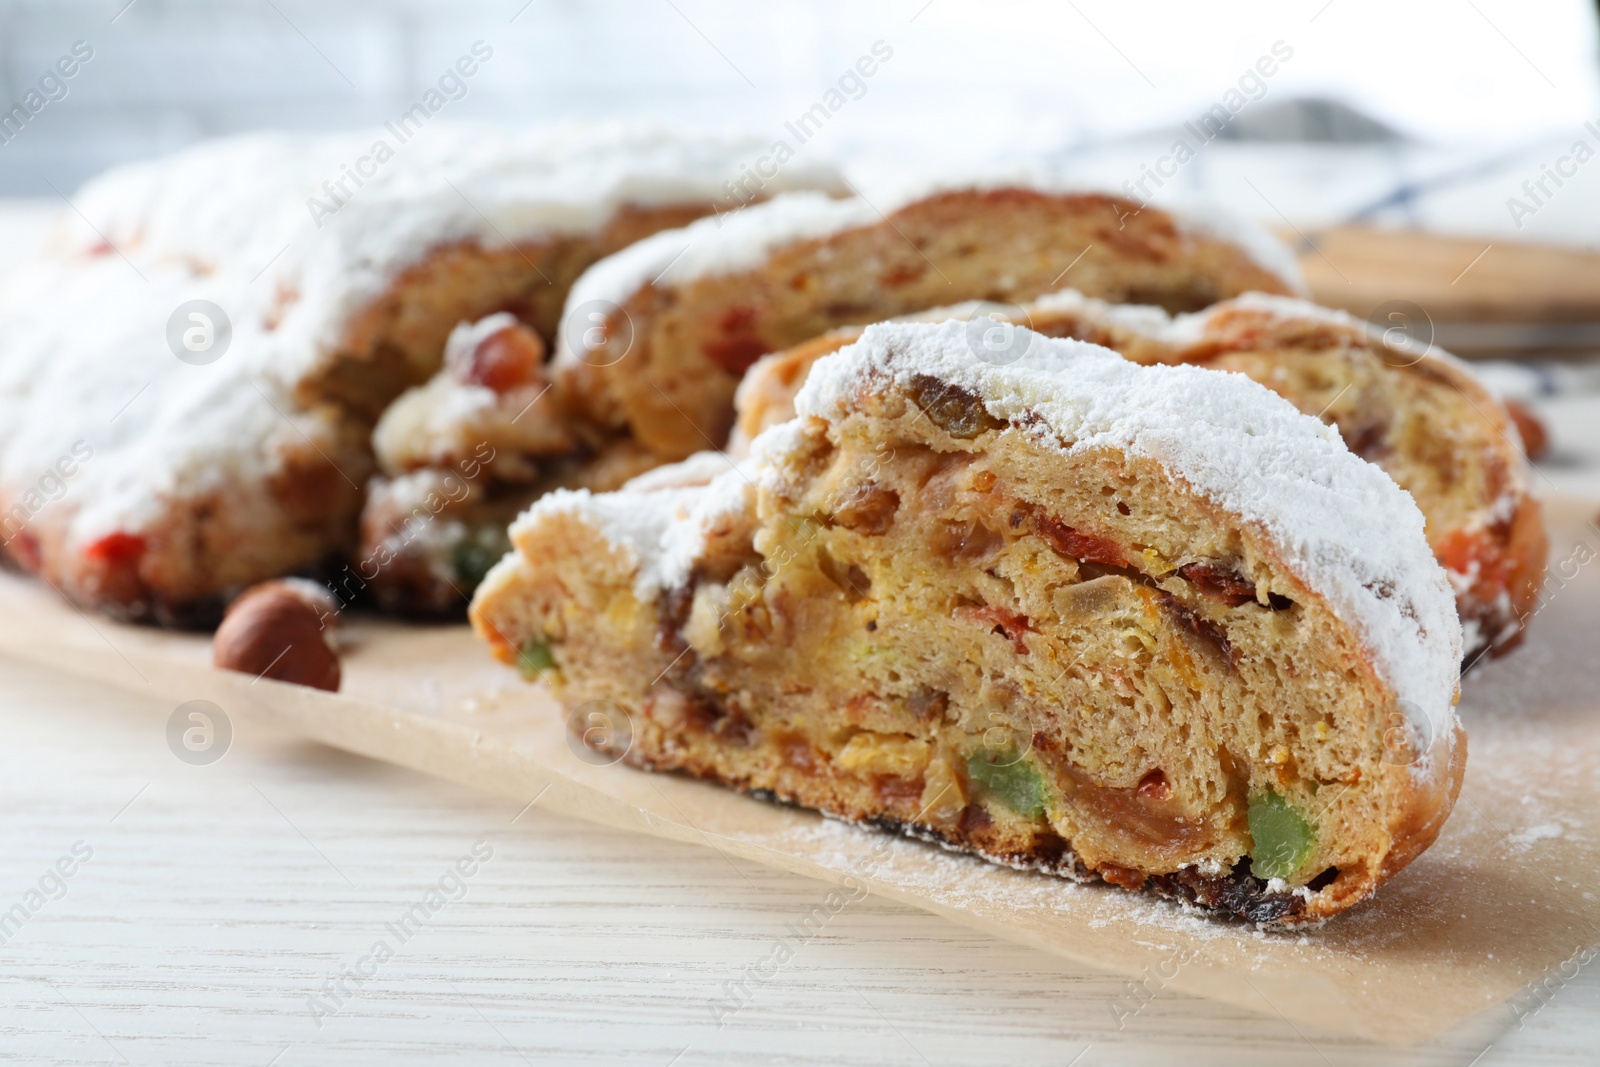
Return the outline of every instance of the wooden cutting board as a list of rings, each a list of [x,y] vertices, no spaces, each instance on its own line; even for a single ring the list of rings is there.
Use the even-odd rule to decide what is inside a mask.
[[[333,694],[211,669],[208,638],[128,626],[80,613],[37,582],[0,572],[0,651],[171,700],[177,725],[192,701],[209,701],[213,718],[260,717],[312,739],[597,822],[695,844],[911,904],[978,930],[1140,980],[1159,974],[1163,986],[1319,1027],[1402,1044],[1452,1029],[1498,1028],[1534,1010],[1600,940],[1600,660],[1592,652],[1600,621],[1600,539],[1595,501],[1558,497],[1547,501],[1552,563],[1527,643],[1511,656],[1476,666],[1463,686],[1462,713],[1470,748],[1465,787],[1439,842],[1369,901],[1317,930],[1265,934],[1243,924],[1197,916],[1170,902],[993,865],[917,842],[850,827],[676,775],[644,773],[601,760],[569,736],[562,711],[547,691],[492,660],[464,625],[423,627],[376,618],[350,620],[343,693]]]
[[[1381,324],[1407,326],[1388,312],[1409,315],[1415,329],[1431,322],[1437,344],[1462,356],[1540,356],[1546,358],[1584,358],[1600,356],[1600,255],[1577,248],[1516,242],[1497,238],[1462,238],[1413,231],[1338,227],[1319,230],[1280,230],[1278,234],[1294,248],[1314,300]]]

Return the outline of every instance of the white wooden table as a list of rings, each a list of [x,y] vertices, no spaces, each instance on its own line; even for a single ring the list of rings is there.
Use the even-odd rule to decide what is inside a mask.
[[[226,757],[206,767],[178,761],[165,740],[170,704],[0,659],[0,1053],[0,1061],[30,1063],[313,1065],[371,1063],[904,1064],[1512,1064],[1600,1062],[1600,970],[1590,965],[1520,1027],[1506,1006],[1420,1049],[1380,1049],[1282,1020],[1164,991],[1118,1026],[1127,980],[1081,970],[1038,952],[991,939],[906,907],[871,899],[850,905],[720,1025],[712,1008],[785,929],[820,901],[828,887],[701,849],[585,824],[304,742],[241,719]],[[1569,400],[1550,409],[1561,452],[1549,484],[1600,495],[1600,422],[1594,401]],[[493,855],[447,888],[456,898],[411,931],[389,960],[362,962],[393,925],[474,850]],[[0,206],[0,268],[39,215]]]

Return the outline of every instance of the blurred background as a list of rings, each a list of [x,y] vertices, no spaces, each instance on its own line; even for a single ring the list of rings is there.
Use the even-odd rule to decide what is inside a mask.
[[[1600,150],[1600,48],[1595,0],[1411,0],[1244,0],[1223,4],[1094,0],[769,0],[755,5],[724,0],[205,0],[3,0],[0,4],[0,105],[15,107],[46,79],[41,110],[0,130],[0,195],[51,197],[116,162],[166,152],[205,137],[258,128],[374,128],[408,108],[477,40],[494,52],[449,111],[454,120],[542,121],[623,114],[784,135],[784,125],[814,106],[873,45],[891,53],[803,150],[895,166],[969,164],[1021,156],[1052,158],[1116,188],[1156,164],[1178,136],[1208,113],[1229,120],[1158,191],[1210,194],[1306,227],[1356,219],[1477,234],[1507,233],[1578,244],[1600,239],[1600,163],[1578,170],[1558,195],[1516,220],[1505,202],[1583,137]],[[74,46],[93,53],[70,78],[47,81]]]
[[[1242,0],[1204,5],[1168,0],[764,0],[341,0],[0,0],[0,269],[14,262],[81,181],[116,163],[171,151],[208,137],[261,128],[380,130],[433,91],[447,121],[540,123],[623,116],[698,128],[738,128],[788,143],[802,159],[841,162],[862,189],[905,176],[1040,161],[1143,202],[1206,197],[1267,223],[1297,248],[1317,300],[1417,332],[1463,355],[1558,360],[1561,372],[1507,379],[1505,389],[1550,391],[1572,384],[1574,359],[1600,356],[1600,5],[1594,0]],[[469,80],[448,73],[461,55],[483,60]]]

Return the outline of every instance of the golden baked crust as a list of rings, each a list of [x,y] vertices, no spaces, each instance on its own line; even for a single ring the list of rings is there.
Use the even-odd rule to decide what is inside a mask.
[[[574,716],[606,716],[617,755],[636,765],[681,771],[1021,865],[1157,891],[1268,924],[1321,921],[1359,902],[1434,840],[1458,792],[1466,745],[1449,709],[1460,645],[1447,583],[1427,549],[1420,516],[1395,485],[1265,391],[1235,377],[1184,368],[1136,368],[1085,347],[1040,340],[1050,358],[1009,377],[961,362],[961,329],[948,326],[871,327],[797,418],[760,436],[745,466],[704,486],[547,497],[512,529],[516,552],[490,574],[472,607],[473,624],[498,657],[550,682]],[[1250,483],[1226,504],[1193,480],[1208,462]],[[1115,429],[1131,420],[1163,435],[1164,462]],[[1103,401],[1107,408],[1074,424],[1072,412]],[[929,344],[950,358],[932,367]]]
[[[1062,292],[1019,308],[950,308],[956,316],[1020,314],[1037,333],[1101,343],[1138,363],[1184,363],[1246,374],[1313,416],[1338,427],[1349,449],[1379,466],[1412,495],[1426,518],[1429,544],[1450,575],[1465,630],[1464,662],[1514,649],[1535,609],[1549,546],[1541,511],[1507,408],[1458,361],[1436,349],[1420,351],[1395,347],[1357,320],[1298,301],[1248,297],[1220,303],[1201,314],[1175,321]],[[737,423],[729,449],[738,454],[762,429],[793,417],[793,401],[812,362],[856,339],[860,330],[844,328],[764,358],[739,387]]]
[[[861,324],[967,299],[1022,302],[1067,284],[1104,299],[1158,304],[1175,311],[1195,309],[1246,291],[1293,293],[1295,282],[1256,262],[1243,246],[1182,225],[1173,215],[1100,193],[1058,193],[1016,186],[939,193],[823,236],[791,239],[758,256],[760,264],[697,276],[681,283],[648,275],[627,289],[596,295],[584,286],[619,268],[603,262],[574,289],[579,312],[602,297],[613,305],[601,327],[604,343],[580,354],[568,343],[558,354],[558,380],[574,410],[609,428],[624,429],[668,460],[722,445],[732,424],[734,387],[756,359],[845,324]],[[781,197],[745,214],[764,225],[750,225],[750,248],[768,248],[767,216],[779,217],[796,202]],[[702,236],[691,229],[684,237],[689,246]]]
[[[265,578],[326,565],[358,549],[357,524],[364,502],[362,487],[374,466],[369,440],[374,421],[406,388],[422,383],[438,370],[445,337],[456,326],[511,306],[551,333],[570,281],[593,261],[653,229],[678,225],[711,211],[709,202],[658,208],[625,208],[601,233],[494,250],[470,242],[433,249],[403,274],[389,291],[355,316],[337,353],[323,372],[300,383],[294,421],[264,445],[275,458],[269,483],[258,505],[272,507],[272,514],[240,506],[236,487],[220,486],[210,498],[194,499],[170,510],[161,524],[141,531],[117,531],[85,546],[71,545],[60,525],[72,517],[64,511],[47,509],[6,542],[6,555],[22,569],[37,574],[78,601],[117,616],[178,627],[214,626],[232,593]]]
[[[299,387],[306,400],[333,400],[375,420],[404,389],[423,383],[438,370],[445,340],[454,327],[504,310],[513,314],[549,343],[555,338],[561,309],[573,282],[594,262],[658,231],[682,226],[712,212],[710,201],[649,207],[633,205],[623,207],[596,234],[564,235],[507,247],[490,248],[475,240],[449,244],[430,249],[383,294],[352,317],[336,353],[321,374],[309,378]]]
[[[6,557],[79,603],[123,617],[174,625],[214,625],[226,600],[251,583],[289,573],[324,573],[355,550],[364,485],[373,468],[370,431],[390,401],[437,370],[444,338],[458,324],[509,308],[551,340],[569,285],[590,263],[659,230],[739,203],[725,183],[759,143],[746,138],[686,135],[634,125],[588,123],[568,129],[440,130],[359,176],[347,163],[377,151],[369,137],[264,135],[224,140],[117,170],[89,184],[74,207],[91,225],[61,226],[0,300],[0,352],[8,384],[0,398],[0,508]],[[841,188],[831,171],[796,163],[766,189]],[[571,444],[598,447],[600,435]]]

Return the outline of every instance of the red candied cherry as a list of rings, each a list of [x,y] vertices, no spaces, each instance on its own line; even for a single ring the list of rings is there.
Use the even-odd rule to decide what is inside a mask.
[[[145,539],[138,535],[120,531],[116,531],[91,542],[84,550],[85,555],[91,559],[114,565],[127,565],[137,563],[144,553],[147,547]]]

